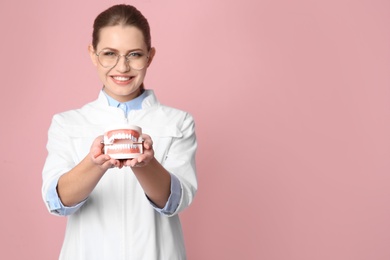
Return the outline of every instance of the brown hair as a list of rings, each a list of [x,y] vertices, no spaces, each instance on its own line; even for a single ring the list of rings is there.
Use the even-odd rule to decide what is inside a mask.
[[[127,26],[134,26],[138,28],[143,34],[146,45],[148,50],[152,49],[151,48],[151,37],[149,24],[147,20],[140,11],[133,6],[123,4],[119,4],[111,7],[99,14],[95,19],[93,26],[92,41],[92,45],[95,50],[100,39],[100,30],[105,27],[110,26],[120,25]]]

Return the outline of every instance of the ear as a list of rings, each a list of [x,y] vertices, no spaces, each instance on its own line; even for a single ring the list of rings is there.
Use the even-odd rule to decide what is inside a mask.
[[[149,54],[149,58],[147,67],[149,67],[152,62],[154,57],[156,53],[156,50],[153,46],[150,50]]]
[[[89,45],[88,47],[88,51],[93,64],[96,66],[98,65],[97,62],[98,64],[97,55],[95,53],[95,51],[92,45]]]

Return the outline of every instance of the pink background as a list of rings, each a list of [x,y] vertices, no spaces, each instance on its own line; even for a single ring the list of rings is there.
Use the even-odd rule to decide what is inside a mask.
[[[193,205],[182,214],[189,260],[207,259],[322,260],[390,260],[390,35],[390,0],[295,0],[243,0],[239,1],[211,0],[186,1],[182,0],[138,0],[133,2],[149,19],[152,29],[152,41],[158,53],[148,73],[146,88],[153,88],[162,102],[191,112],[196,119],[199,147],[197,159],[199,182],[199,192]],[[1,57],[1,123],[0,132],[2,147],[0,154],[1,180],[0,259],[56,259],[62,242],[66,219],[48,214],[41,198],[41,172],[46,155],[47,131],[53,114],[78,107],[96,98],[101,85],[87,53],[93,20],[98,13],[116,2],[99,0],[68,1],[37,0],[33,1],[0,1]]]

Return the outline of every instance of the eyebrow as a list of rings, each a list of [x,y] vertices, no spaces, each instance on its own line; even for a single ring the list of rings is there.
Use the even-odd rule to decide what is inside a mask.
[[[125,52],[128,53],[132,53],[130,52],[140,51],[145,52],[143,49],[139,48],[135,49],[132,49]],[[119,53],[119,50],[118,50],[114,48],[108,47],[104,47],[106,48],[102,48],[101,51],[104,50],[110,50],[115,51]]]

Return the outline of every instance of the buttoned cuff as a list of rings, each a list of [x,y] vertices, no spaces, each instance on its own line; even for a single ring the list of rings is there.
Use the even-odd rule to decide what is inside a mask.
[[[166,204],[165,205],[162,209],[158,207],[149,199],[149,201],[156,211],[157,211],[162,214],[167,215],[172,215],[176,210],[179,205],[181,199],[181,195],[182,193],[180,180],[174,175],[170,173],[171,177],[171,193]]]
[[[74,206],[68,207],[63,205],[59,197],[57,192],[57,188],[59,177],[55,179],[54,179],[50,185],[46,196],[46,202],[50,212],[53,214],[58,215],[65,216],[73,214],[76,211],[84,204],[86,200],[83,201]]]

